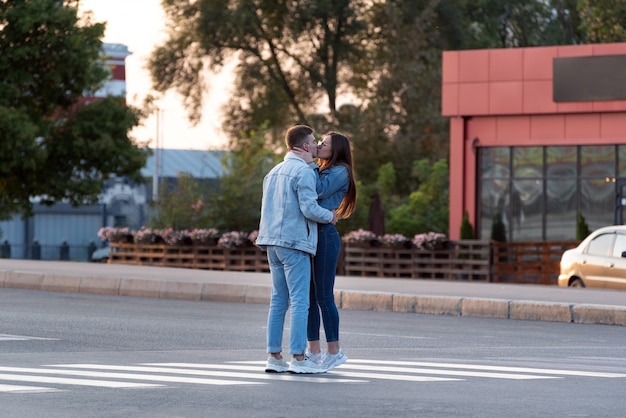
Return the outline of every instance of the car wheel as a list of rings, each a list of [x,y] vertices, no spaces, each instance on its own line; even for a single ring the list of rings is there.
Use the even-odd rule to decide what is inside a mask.
[[[581,279],[577,278],[575,278],[571,280],[569,286],[572,287],[578,287],[583,288],[585,287],[584,283]]]

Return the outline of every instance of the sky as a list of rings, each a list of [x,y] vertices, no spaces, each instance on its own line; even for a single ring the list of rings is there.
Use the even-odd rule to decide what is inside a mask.
[[[149,72],[145,67],[152,49],[166,39],[165,28],[165,17],[160,5],[160,0],[81,0],[80,11],[91,10],[94,22],[108,23],[103,42],[125,44],[132,54],[126,58],[126,78],[127,102],[140,108],[146,95],[153,94]],[[150,147],[154,148],[159,137],[159,148],[192,149],[196,150],[225,149],[226,137],[221,131],[220,107],[227,98],[228,90],[225,86],[230,85],[228,74],[220,74],[211,78],[213,89],[206,95],[202,121],[195,127],[189,122],[180,97],[174,91],[170,92],[156,104],[162,110],[158,133],[156,115],[144,120],[142,124],[131,132],[131,136],[142,142],[149,141]]]

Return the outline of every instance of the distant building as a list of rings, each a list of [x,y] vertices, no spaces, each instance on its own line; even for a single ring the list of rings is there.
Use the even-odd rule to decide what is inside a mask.
[[[128,226],[134,230],[146,224],[149,205],[152,199],[152,181],[155,171],[154,156],[148,158],[146,166],[140,171],[147,181],[139,185],[123,177],[110,179],[106,183],[97,205],[74,207],[66,203],[59,203],[49,207],[35,202],[33,206],[33,216],[24,220],[18,215],[10,220],[0,222],[1,238],[4,248],[0,244],[0,255],[8,258],[53,260],[66,259],[86,262],[90,250],[102,244],[96,233],[102,226]],[[221,158],[224,151],[208,151],[161,149],[159,153],[159,184],[175,182],[180,172],[185,172],[200,180],[216,182],[222,174]],[[61,245],[65,242],[68,246],[62,249]]]
[[[120,44],[111,44],[105,43],[103,46],[103,53],[105,57],[105,65],[109,67],[111,72],[111,77],[100,90],[93,95],[96,97],[105,97],[109,95],[118,96],[126,96],[125,58],[132,54],[128,49],[126,45]]]
[[[626,223],[626,43],[564,46],[451,51],[443,52],[442,81],[442,114],[450,118],[450,201],[449,236],[458,240],[463,216],[466,211],[479,239],[489,239],[493,225],[500,217],[506,229],[507,242],[576,240],[577,216],[581,214],[592,230],[611,224]]]
[[[144,225],[147,220],[148,206],[152,199],[154,174],[157,173],[157,184],[174,182],[181,172],[187,173],[198,179],[205,181],[217,181],[222,174],[221,160],[224,151],[205,151],[160,149],[153,151],[141,173],[147,182],[138,185],[123,177],[110,179],[105,183],[98,205],[84,206],[75,208],[66,203],[59,203],[50,207],[39,204],[37,198],[33,199],[33,216],[24,220],[19,214],[9,221],[0,221],[0,257],[51,260],[64,259],[82,261],[87,261],[91,250],[102,245],[96,233],[102,226],[124,225],[136,229]],[[105,64],[111,68],[111,79],[93,96],[97,98],[112,95],[126,96],[125,70],[125,58],[131,54],[125,45],[117,44],[104,44]],[[86,102],[93,98],[86,97]]]

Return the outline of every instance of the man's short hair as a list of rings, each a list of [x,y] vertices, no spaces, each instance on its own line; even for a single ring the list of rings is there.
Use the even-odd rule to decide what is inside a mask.
[[[285,142],[289,151],[295,147],[299,147],[307,141],[307,137],[313,133],[313,129],[311,127],[304,125],[297,125],[288,129],[285,136]]]

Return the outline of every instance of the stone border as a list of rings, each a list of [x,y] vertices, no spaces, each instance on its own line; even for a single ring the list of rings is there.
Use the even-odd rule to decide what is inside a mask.
[[[339,309],[441,315],[560,322],[582,324],[596,324],[626,326],[626,307],[618,306],[587,304],[575,304],[481,298],[447,297],[437,296],[401,294],[387,292],[336,290],[334,296]],[[0,287],[60,292],[69,292],[121,296],[128,296],[199,301],[217,301],[268,304],[271,296],[271,287],[262,285],[244,285],[240,284],[163,281],[137,278],[86,277],[38,274],[8,271],[0,271]]]

